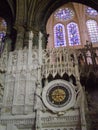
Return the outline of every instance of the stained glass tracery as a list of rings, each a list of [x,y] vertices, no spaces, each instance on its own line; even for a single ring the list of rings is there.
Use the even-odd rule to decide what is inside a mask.
[[[93,17],[98,15],[98,12],[94,9],[90,7],[87,7],[86,10],[87,15],[92,16]]]
[[[63,25],[59,23],[60,24],[56,24],[54,27],[54,39],[55,47],[66,46],[65,34],[65,30],[64,25]]]
[[[72,46],[76,45],[80,45],[80,38],[78,26],[76,23],[72,22],[68,24],[67,27],[68,35],[69,45]]]
[[[96,21],[94,20],[89,20],[86,22],[89,35],[90,39],[92,43],[98,42],[98,26]]]
[[[0,16],[0,55],[2,53],[4,46],[4,42],[3,42],[6,35],[7,25],[6,21],[2,18]]]
[[[0,18],[0,41],[2,41],[2,40],[6,34],[7,26],[7,24],[3,18]]]
[[[54,15],[56,19],[60,20],[61,21],[65,21],[73,18],[74,14],[73,10],[69,9],[70,8],[66,8],[64,9],[60,9],[57,11],[56,11]]]

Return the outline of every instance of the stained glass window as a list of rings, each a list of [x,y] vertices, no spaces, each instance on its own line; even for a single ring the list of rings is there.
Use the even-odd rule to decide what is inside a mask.
[[[3,42],[6,35],[7,25],[7,24],[4,19],[0,17],[0,53],[1,53],[4,47],[4,42]]]
[[[92,16],[93,17],[98,15],[98,12],[94,9],[90,7],[87,7],[86,10],[87,15]]]
[[[72,46],[76,45],[80,45],[80,38],[78,26],[76,23],[72,22],[68,24],[67,27],[68,35],[69,45]]]
[[[91,42],[94,42],[92,43],[97,42],[98,42],[98,26],[96,21],[94,20],[89,20],[86,22],[89,35]]]
[[[73,10],[69,9],[70,8],[66,8],[64,9],[60,9],[57,11],[56,11],[54,15],[56,19],[63,21],[65,21],[73,18],[74,14]]]
[[[4,19],[2,18],[0,18],[0,41],[2,41],[6,34],[7,26],[7,25]]]
[[[56,24],[54,27],[54,39],[55,47],[65,46],[66,45],[65,34],[65,30],[64,25],[63,25],[59,23],[60,24]]]

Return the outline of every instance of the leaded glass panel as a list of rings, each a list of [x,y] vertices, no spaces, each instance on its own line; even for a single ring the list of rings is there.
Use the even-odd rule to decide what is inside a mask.
[[[54,39],[55,47],[65,46],[66,45],[65,34],[65,30],[64,25],[63,25],[59,23],[60,24],[56,24],[54,27]]]
[[[94,17],[98,15],[98,12],[94,9],[90,7],[87,7],[86,10],[87,15],[92,16],[90,17]]]
[[[6,35],[7,25],[7,24],[4,19],[0,17],[0,55],[2,53],[4,46],[4,39]]]
[[[98,42],[98,26],[96,21],[94,20],[89,20],[86,22],[88,31],[90,38],[91,42],[96,43],[94,42]]]
[[[66,8],[64,9],[60,9],[57,11],[56,11],[54,15],[57,20],[64,21],[68,20],[73,18],[74,14],[73,10],[69,9],[70,8]]]
[[[7,24],[3,18],[0,18],[0,41],[2,41],[6,34],[7,26]]]
[[[68,35],[69,45],[72,46],[76,45],[80,45],[80,38],[78,26],[76,23],[72,22],[68,24],[67,27]]]

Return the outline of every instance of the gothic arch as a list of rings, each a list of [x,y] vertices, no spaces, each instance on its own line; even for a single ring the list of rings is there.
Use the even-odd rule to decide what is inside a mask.
[[[45,30],[46,24],[48,19],[53,12],[58,8],[64,4],[68,3],[69,2],[75,2],[83,4],[88,6],[92,6],[91,7],[96,9],[97,10],[98,10],[97,5],[96,3],[96,7],[94,2],[94,0],[92,4],[92,1],[86,2],[88,1],[81,1],[81,2],[78,0],[67,0],[66,2],[63,0],[60,0],[52,2],[50,0],[49,2],[47,1],[46,5],[43,1],[42,4],[43,5],[40,5],[40,7],[37,13],[38,13],[38,17],[37,18],[35,14],[34,17],[32,21],[34,20],[34,23],[36,23],[38,28],[38,25],[41,30]],[[41,9],[41,6],[42,6],[43,9]],[[41,24],[40,22],[41,20]]]

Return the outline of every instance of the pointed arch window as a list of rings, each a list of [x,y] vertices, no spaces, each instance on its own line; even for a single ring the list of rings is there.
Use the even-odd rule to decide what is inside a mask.
[[[82,44],[80,42],[80,38],[78,26],[76,23],[72,22],[67,25],[68,37],[69,45],[71,46],[78,45]]]
[[[65,29],[63,24],[59,23],[55,25],[54,28],[54,39],[55,47],[66,46],[65,32]]]
[[[94,43],[98,42],[98,26],[96,21],[94,20],[88,20],[86,23],[88,31],[89,36],[92,43]]]
[[[90,7],[86,7],[86,14],[92,17],[96,17],[98,14],[97,10],[94,9]]]

